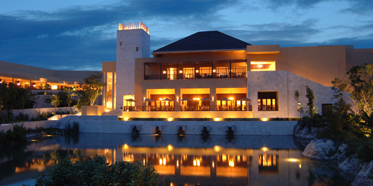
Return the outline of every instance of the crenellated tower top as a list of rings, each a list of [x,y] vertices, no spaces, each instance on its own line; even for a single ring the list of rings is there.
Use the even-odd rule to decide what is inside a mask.
[[[149,28],[142,22],[133,22],[131,23],[119,23],[118,28],[118,30],[131,30],[142,29],[149,34]]]

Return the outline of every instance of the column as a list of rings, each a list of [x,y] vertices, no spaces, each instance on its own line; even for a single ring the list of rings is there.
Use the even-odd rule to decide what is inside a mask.
[[[102,73],[104,74],[104,83],[105,85],[102,90],[102,104],[104,107],[105,109],[106,107],[106,99],[107,85],[107,72]]]
[[[116,89],[115,82],[115,72],[112,72],[112,108],[114,111],[115,107],[115,102],[116,104],[115,96],[116,98],[115,93],[115,87]]]
[[[216,89],[214,88],[210,88],[210,101],[211,99],[210,104],[210,110],[212,111],[216,111]]]
[[[175,111],[180,111],[180,101],[181,99],[180,90],[181,89],[177,88],[175,90]]]

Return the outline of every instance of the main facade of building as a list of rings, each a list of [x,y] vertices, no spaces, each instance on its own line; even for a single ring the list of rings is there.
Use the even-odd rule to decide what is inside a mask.
[[[315,106],[321,114],[323,107],[334,103],[331,81],[335,78],[345,78],[347,70],[353,66],[365,63],[372,63],[373,55],[373,49],[355,49],[351,46],[281,47],[277,45],[261,45],[255,46],[217,31],[198,32],[152,52],[154,57],[150,57],[150,40],[149,29],[142,22],[138,23],[120,23],[117,32],[117,61],[103,62],[103,69],[106,85],[103,94],[103,104],[108,109],[122,109],[123,117],[148,118],[285,118],[300,116],[299,108],[306,106],[306,86],[310,87],[315,93]],[[294,92],[299,92],[300,96],[296,97]]]

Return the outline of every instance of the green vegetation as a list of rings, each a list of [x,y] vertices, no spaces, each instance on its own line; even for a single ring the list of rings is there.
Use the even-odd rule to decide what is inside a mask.
[[[71,104],[76,105],[77,101],[76,102],[73,98],[78,95],[74,93],[75,87],[65,87],[64,91],[62,92],[66,94],[66,98],[67,106],[69,107],[70,115],[71,113]]]
[[[141,186],[145,185],[147,186],[170,185],[170,180],[168,177],[165,181],[161,182],[157,173],[152,165],[144,165],[140,163],[129,163],[125,161],[119,162],[111,165],[107,165],[105,157],[101,156],[97,156],[93,158],[88,158],[84,161],[77,161],[73,162],[68,159],[61,159],[58,163],[48,174],[40,173],[35,177],[36,181],[36,186],[69,185],[122,185]]]
[[[57,95],[52,95],[50,106],[51,105],[55,107],[54,111],[55,110],[54,114],[56,114],[57,111],[56,110],[58,105],[60,105],[61,101],[61,99],[60,101]]]
[[[93,106],[98,96],[102,94],[102,89],[105,84],[101,81],[102,79],[102,74],[100,73],[95,74],[97,75],[91,75],[88,77],[84,78],[84,83],[82,86],[83,90],[79,91],[78,92],[79,97],[78,100],[78,108],[81,108],[81,106],[86,106],[88,105]]]
[[[13,143],[22,143],[27,142],[27,138],[26,137],[27,131],[25,127],[24,128],[22,124],[21,126],[14,125],[13,128],[13,130],[9,130],[5,132],[1,131],[0,132],[0,145],[9,145]]]
[[[318,138],[327,138],[337,142],[346,143],[348,146],[347,155],[351,155],[356,154],[359,159],[365,162],[373,160],[373,137],[372,133],[373,125],[373,65],[369,64],[365,64],[360,66],[355,66],[348,71],[349,79],[343,81],[337,78],[333,82],[333,89],[335,93],[334,97],[337,101],[333,105],[331,109],[322,116],[314,111],[312,90],[307,89],[308,107],[307,113],[310,115],[302,118],[299,123],[302,128],[307,127],[311,130],[312,127],[316,127],[320,129],[317,135]],[[356,105],[355,113],[352,109],[351,105],[347,104],[343,97],[343,92],[348,92],[350,97]]]
[[[34,95],[32,94],[30,90],[16,87],[14,84],[9,83],[9,84],[5,83],[1,83],[3,84],[0,84],[0,123],[5,123],[10,122],[8,121],[12,119],[12,115],[11,110],[16,109],[23,109],[32,108],[35,103],[34,98],[33,100]]]

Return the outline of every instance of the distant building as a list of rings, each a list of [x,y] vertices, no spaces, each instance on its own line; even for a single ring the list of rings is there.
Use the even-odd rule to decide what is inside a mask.
[[[323,107],[334,102],[332,99],[331,82],[335,77],[344,78],[348,69],[355,65],[366,63],[372,63],[373,55],[373,49],[356,49],[352,46],[281,47],[277,45],[263,45],[255,46],[220,32],[214,31],[198,32],[172,43],[152,52],[154,57],[150,57],[150,40],[149,29],[142,22],[138,23],[120,23],[117,33],[117,61],[103,62],[103,69],[106,85],[103,97],[103,104],[108,109],[123,109],[123,117],[149,118],[275,118],[300,117],[297,107],[301,106],[305,108],[307,101],[305,97],[305,85],[309,86],[315,93],[316,97],[315,104],[321,114]],[[295,91],[299,91],[301,99],[295,100]]]
[[[40,90],[62,90],[66,87],[77,87],[79,88],[82,83],[84,78],[96,73],[102,73],[99,71],[74,71],[58,70],[54,70],[24,65],[2,61],[0,61],[0,84],[7,84],[11,83],[20,88],[25,88],[30,89],[35,91]],[[49,85],[48,87],[44,85]]]

